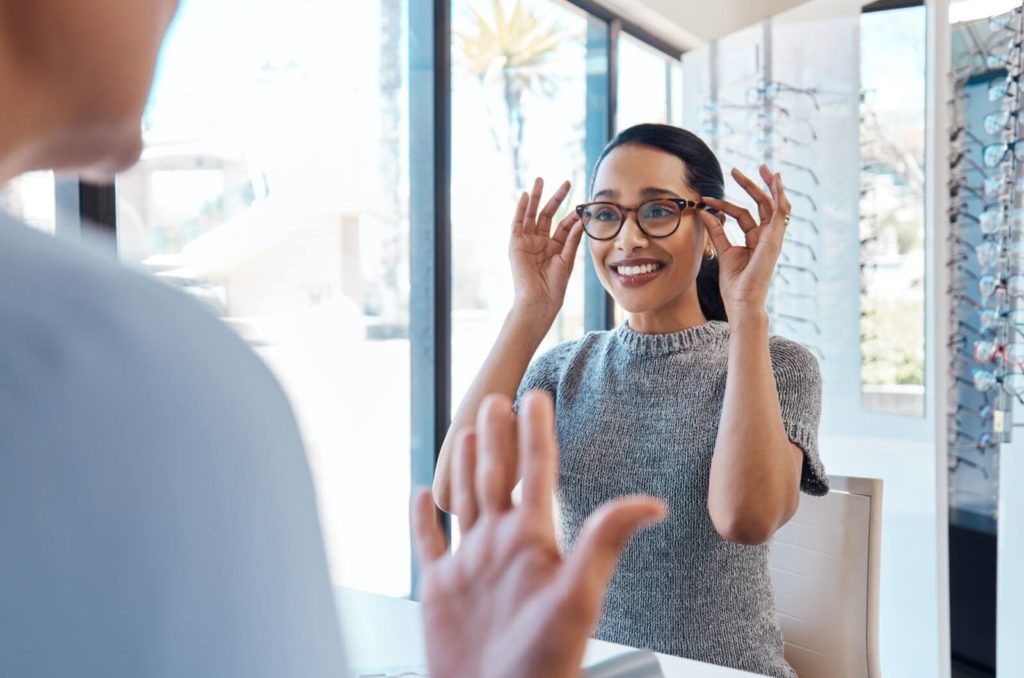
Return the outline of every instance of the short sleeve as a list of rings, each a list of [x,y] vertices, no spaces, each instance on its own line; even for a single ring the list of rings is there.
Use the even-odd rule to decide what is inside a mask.
[[[558,384],[564,368],[576,346],[577,342],[571,341],[560,344],[536,358],[527,369],[518,389],[514,409],[517,413],[520,404],[525,395],[531,391],[540,390],[547,392],[553,399],[557,398]]]
[[[829,491],[828,478],[820,457],[818,435],[821,415],[822,383],[820,368],[814,355],[798,343],[774,336],[769,345],[783,423],[789,439],[803,451],[804,457],[800,484],[802,492],[820,497]]]

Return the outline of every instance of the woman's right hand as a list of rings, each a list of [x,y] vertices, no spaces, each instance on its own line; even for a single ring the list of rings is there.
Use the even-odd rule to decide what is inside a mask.
[[[569,192],[571,184],[567,181],[562,184],[538,214],[543,188],[543,180],[537,177],[531,194],[524,192],[520,198],[513,222],[509,251],[515,290],[515,308],[552,322],[561,308],[583,231],[579,217],[573,212],[562,220],[554,231],[551,230],[552,219]]]

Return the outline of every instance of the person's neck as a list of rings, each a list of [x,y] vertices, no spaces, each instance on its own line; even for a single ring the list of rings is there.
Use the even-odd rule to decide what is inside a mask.
[[[12,85],[12,79],[5,76],[4,64],[0,61],[0,91],[4,91],[5,95],[0,103],[0,120],[5,121],[0,127],[0,187],[14,178],[30,169],[32,164],[31,155],[26,146],[26,141],[30,136],[25,126],[25,120],[30,117],[25,109],[25,97],[20,96],[21,91],[19,87]]]
[[[637,332],[645,334],[667,334],[680,331],[701,325],[708,322],[700,308],[699,303],[695,298],[692,303],[683,303],[640,313],[631,313],[628,317],[630,328]]]
[[[0,119],[3,123],[0,127],[0,186],[24,173],[40,169],[52,167],[53,148],[59,147],[59,132],[62,128],[61,123],[67,114],[63,108],[56,104],[49,85],[44,81],[31,76],[13,60],[9,53],[0,47],[0,91],[3,95],[0,99]],[[7,27],[0,25],[0,41],[7,39]]]

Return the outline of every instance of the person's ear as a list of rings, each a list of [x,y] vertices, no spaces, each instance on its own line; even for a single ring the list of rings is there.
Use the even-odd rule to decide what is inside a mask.
[[[703,254],[705,259],[713,259],[716,255],[715,249],[711,241],[709,236],[705,236],[705,241],[704,252]]]

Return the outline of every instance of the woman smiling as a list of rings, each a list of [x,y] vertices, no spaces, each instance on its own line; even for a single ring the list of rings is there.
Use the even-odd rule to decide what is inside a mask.
[[[441,452],[433,493],[440,508],[458,513],[459,499],[449,495],[455,432],[471,424],[484,397],[491,393],[519,394],[540,388],[554,397],[560,449],[558,498],[562,534],[567,549],[577,541],[585,517],[611,497],[644,493],[662,498],[670,509],[669,519],[632,539],[615,574],[597,630],[598,638],[774,676],[795,676],[785,659],[768,570],[769,539],[796,511],[800,490],[823,495],[829,487],[816,447],[821,397],[820,373],[814,356],[795,342],[769,335],[765,303],[791,211],[780,176],[761,167],[764,188],[734,169],[732,177],[758,203],[758,217],[724,199],[724,180],[718,161],[704,142],[686,130],[663,125],[640,125],[621,132],[603,151],[595,170],[590,199],[552,229],[553,217],[570,189],[562,184],[541,210],[542,181],[520,199],[512,227],[510,250],[516,297],[502,332],[460,407]],[[629,316],[621,327],[560,345],[528,364],[560,309],[576,252],[585,231],[600,282]],[[734,218],[746,236],[743,245],[731,245],[722,227],[726,216]],[[492,468],[491,477],[506,477],[517,469]]]

